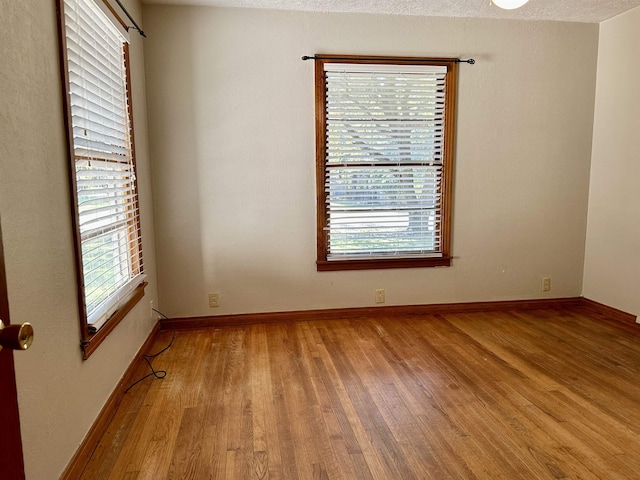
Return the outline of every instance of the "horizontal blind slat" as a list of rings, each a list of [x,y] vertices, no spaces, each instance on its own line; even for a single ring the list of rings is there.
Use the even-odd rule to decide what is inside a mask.
[[[442,194],[440,190],[442,173],[445,100],[446,67],[425,68],[418,66],[347,64],[325,64],[326,126],[325,188],[328,219],[329,260],[346,256],[384,257],[390,255],[436,255],[441,247],[440,232]],[[396,163],[397,167],[347,166],[351,163]]]
[[[87,320],[89,324],[101,325],[120,303],[132,284],[142,275],[142,256],[138,223],[137,194],[129,118],[129,107],[123,37],[101,9],[90,0],[64,0],[71,120],[73,137],[78,211],[78,226],[80,231]]]

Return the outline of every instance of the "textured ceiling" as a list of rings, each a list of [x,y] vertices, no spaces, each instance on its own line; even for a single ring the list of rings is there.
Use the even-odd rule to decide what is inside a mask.
[[[298,10],[322,12],[358,12],[429,16],[464,17],[497,18],[533,20],[545,20],[598,23],[640,6],[640,0],[532,0],[520,9],[507,11],[492,5],[489,0],[141,0],[147,4],[188,5],[205,5],[227,7],[280,9],[285,10]]]

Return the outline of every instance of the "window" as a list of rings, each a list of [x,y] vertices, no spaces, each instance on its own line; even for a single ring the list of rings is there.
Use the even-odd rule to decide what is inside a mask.
[[[60,0],[61,45],[65,66],[64,70],[65,102],[71,162],[70,171],[78,269],[79,299],[81,315],[82,347],[86,358],[145,293],[138,205],[128,69],[128,39],[126,31],[107,5],[100,0]]]
[[[362,57],[343,57],[324,55],[317,57],[316,65],[317,202],[318,270],[332,270],[444,266],[450,265],[451,201],[457,59],[433,59]]]

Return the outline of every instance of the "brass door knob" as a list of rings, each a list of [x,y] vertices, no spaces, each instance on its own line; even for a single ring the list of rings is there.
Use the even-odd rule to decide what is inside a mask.
[[[0,321],[0,351],[3,347],[15,350],[25,350],[29,348],[33,340],[34,331],[30,323],[25,323],[21,325],[11,325],[5,326],[1,319]]]

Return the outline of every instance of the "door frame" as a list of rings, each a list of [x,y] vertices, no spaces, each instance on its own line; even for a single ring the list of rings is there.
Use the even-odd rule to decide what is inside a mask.
[[[25,479],[24,462],[20,430],[20,425],[13,353],[11,349],[4,348],[0,352],[0,470],[3,478],[21,480]],[[6,326],[10,324],[9,308],[1,225],[0,221],[0,318]]]

